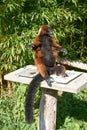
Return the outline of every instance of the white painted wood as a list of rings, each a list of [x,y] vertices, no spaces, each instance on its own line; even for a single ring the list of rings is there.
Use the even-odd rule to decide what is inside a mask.
[[[55,130],[56,128],[56,118],[57,104],[57,91],[49,89],[44,89],[46,88],[42,89],[42,95],[40,103],[40,110],[39,121],[38,130]]]
[[[51,88],[50,89],[62,91],[74,93],[78,93],[80,91],[85,87],[87,87],[87,73],[84,73],[78,77],[67,84],[63,84],[55,83],[56,82],[53,83]],[[43,81],[41,85],[43,88],[45,85],[45,88],[49,88],[49,87],[45,81]]]
[[[66,65],[80,69],[85,70],[87,70],[87,64],[85,63],[72,61],[64,60],[61,59],[59,62],[65,65]]]
[[[45,81],[44,80],[41,84],[41,87],[50,89],[55,90],[65,91],[66,92],[77,93],[83,89],[85,87],[87,87],[87,73],[83,73],[83,74],[73,80],[66,84],[63,84],[54,82],[52,83],[52,87],[49,87]],[[18,75],[18,73],[28,68],[29,67],[30,67],[30,65],[25,67],[20,69],[19,69],[4,76],[4,79],[7,80],[11,81],[16,82],[27,84],[29,84],[32,79],[33,78],[22,77]]]
[[[33,78],[22,77],[18,75],[19,73],[25,70],[31,66],[32,65],[29,65],[24,67],[9,73],[4,76],[4,79],[7,80],[11,81],[16,82],[27,84],[29,84],[32,79]]]

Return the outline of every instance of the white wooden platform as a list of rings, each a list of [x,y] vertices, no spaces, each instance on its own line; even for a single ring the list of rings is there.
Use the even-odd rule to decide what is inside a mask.
[[[82,73],[82,74],[68,83],[67,84],[63,84],[54,82],[52,83],[52,87],[49,87],[45,81],[44,80],[41,84],[41,87],[50,89],[54,90],[58,90],[72,93],[77,93],[83,89],[85,87],[87,87],[87,73]],[[23,77],[19,75],[18,74],[24,70],[28,69],[28,67],[32,67],[32,65],[28,65],[28,66],[21,68],[15,71],[5,75],[4,78],[5,80],[9,80],[10,81],[22,83],[27,84],[29,84],[32,79],[32,77],[28,78],[30,77]]]

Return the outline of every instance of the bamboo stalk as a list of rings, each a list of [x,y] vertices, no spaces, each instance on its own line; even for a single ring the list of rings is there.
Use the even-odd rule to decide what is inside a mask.
[[[82,40],[81,45],[81,50],[80,54],[80,58],[81,60],[83,56],[84,46],[84,36],[85,26],[85,22],[83,22],[83,28],[81,40]]]
[[[70,48],[72,48],[72,34],[71,32],[70,39]]]

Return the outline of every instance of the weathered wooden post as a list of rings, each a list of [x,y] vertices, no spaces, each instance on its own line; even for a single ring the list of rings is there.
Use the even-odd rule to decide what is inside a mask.
[[[56,116],[57,106],[56,108],[57,104],[57,92],[58,91],[54,90],[43,88],[42,91],[42,95],[40,103],[40,108],[39,117],[39,121],[38,130],[55,130],[56,128]]]

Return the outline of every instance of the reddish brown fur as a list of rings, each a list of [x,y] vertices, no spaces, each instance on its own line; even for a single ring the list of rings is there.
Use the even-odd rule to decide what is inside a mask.
[[[43,77],[47,76],[46,75],[46,70],[45,72],[46,68],[46,67],[42,61],[41,58],[43,56],[41,52],[41,48],[39,46],[35,51],[35,60],[34,58],[35,62],[35,66],[36,65],[38,70],[42,76]],[[40,44],[40,35],[42,35],[46,34],[46,28],[50,26],[46,25],[42,25],[40,29],[36,38],[34,39],[33,44],[37,46],[38,45]],[[52,39],[53,47],[52,46],[52,51],[55,58],[55,62],[54,66],[56,66],[57,56],[58,58],[58,51],[54,48],[57,47],[62,48],[56,41],[53,37]],[[65,72],[65,67],[64,70]]]

